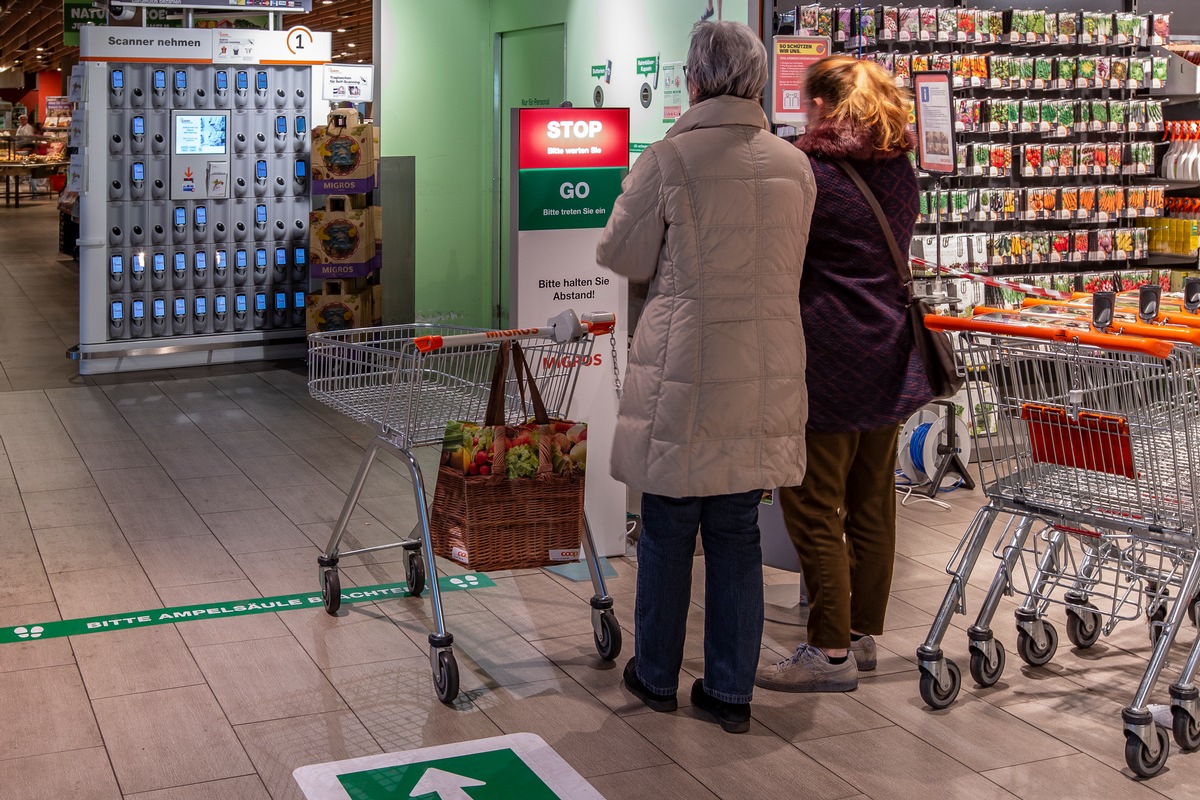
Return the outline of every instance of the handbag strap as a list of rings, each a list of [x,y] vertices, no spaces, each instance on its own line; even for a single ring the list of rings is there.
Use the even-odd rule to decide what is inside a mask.
[[[836,162],[858,187],[872,209],[881,227],[902,281],[911,291],[913,280],[908,260],[902,254],[886,216],[876,196],[857,169],[846,160],[837,160]]]
[[[485,412],[484,425],[489,427],[504,426],[506,422],[506,398],[505,389],[507,381],[508,367],[511,359],[518,389],[524,406],[527,396],[533,407],[535,421],[540,425],[548,425],[550,422],[541,393],[525,358],[524,351],[518,343],[506,340],[499,343]]]

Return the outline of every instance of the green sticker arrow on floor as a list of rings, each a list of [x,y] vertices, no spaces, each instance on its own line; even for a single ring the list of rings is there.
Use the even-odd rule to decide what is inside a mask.
[[[382,754],[301,767],[293,771],[293,776],[307,800],[467,800],[603,800],[602,796],[540,737],[529,733],[517,733],[492,738],[441,745],[403,752]]]
[[[155,609],[0,628],[0,644],[53,638],[200,620],[234,617],[299,609],[324,607],[321,594],[314,592]],[[407,583],[399,582],[369,586],[344,588],[341,593],[341,604],[364,603],[407,595]],[[470,573],[462,575],[438,577],[441,592],[457,591],[496,586],[492,580],[480,573]]]

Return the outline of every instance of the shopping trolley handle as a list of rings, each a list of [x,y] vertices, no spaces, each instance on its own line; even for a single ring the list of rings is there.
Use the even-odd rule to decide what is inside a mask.
[[[1080,344],[1093,346],[1106,350],[1140,354],[1164,359],[1169,357],[1174,349],[1174,344],[1168,341],[1128,335],[1102,332],[1087,328],[1041,326],[1022,321],[1015,315],[1006,315],[999,319],[997,314],[968,318],[932,314],[924,316],[925,327],[937,331],[990,334],[1035,339],[1066,344]]]
[[[446,347],[477,345],[493,341],[536,339],[549,339],[559,344],[575,341],[589,334],[595,336],[614,332],[616,323],[616,315],[612,312],[585,312],[581,318],[570,308],[548,320],[546,326],[503,330],[490,330],[454,335],[440,336],[434,335],[418,337],[413,340],[413,344],[420,353],[427,353]]]

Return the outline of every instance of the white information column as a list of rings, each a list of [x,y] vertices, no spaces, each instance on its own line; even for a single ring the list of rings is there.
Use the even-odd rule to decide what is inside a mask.
[[[616,312],[617,320],[615,339],[597,338],[591,358],[582,365],[570,413],[574,419],[588,423],[588,454],[585,497],[585,510],[600,555],[622,555],[625,550],[626,486],[610,477],[609,467],[618,403],[614,367],[623,375],[627,348],[627,281],[595,263],[595,251],[628,167],[629,109],[515,109],[512,173],[513,196],[511,225],[512,325],[540,325],[563,310]]]

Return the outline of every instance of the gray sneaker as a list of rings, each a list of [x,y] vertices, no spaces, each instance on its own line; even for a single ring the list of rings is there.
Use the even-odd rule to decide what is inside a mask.
[[[877,666],[877,649],[875,641],[871,635],[865,635],[857,641],[852,641],[850,645],[850,651],[854,656],[859,671],[874,671]]]
[[[789,692],[843,692],[855,690],[858,684],[858,669],[852,652],[843,664],[832,664],[822,650],[802,643],[792,656],[777,663],[759,668],[756,674],[755,685],[767,689]]]

